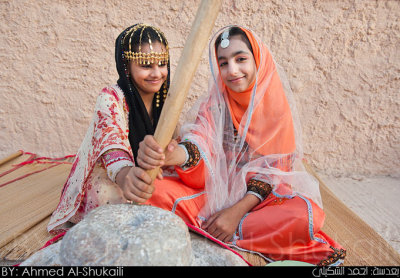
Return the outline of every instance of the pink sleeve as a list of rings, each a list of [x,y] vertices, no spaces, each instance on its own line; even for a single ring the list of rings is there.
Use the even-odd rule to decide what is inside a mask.
[[[112,149],[107,151],[101,156],[101,158],[102,162],[107,171],[107,174],[110,179],[114,182],[115,182],[116,175],[118,174],[121,169],[127,166],[131,166],[130,167],[134,166],[134,161],[126,151],[118,149]]]

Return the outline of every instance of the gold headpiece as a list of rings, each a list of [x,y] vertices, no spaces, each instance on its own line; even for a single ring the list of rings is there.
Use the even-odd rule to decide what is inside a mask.
[[[156,28],[148,25],[142,24],[138,24],[133,27],[129,30],[127,32],[124,38],[124,42],[129,37],[129,50],[124,52],[125,58],[129,61],[134,61],[139,64],[146,64],[148,65],[156,62],[160,65],[164,63],[167,64],[169,57],[169,51],[168,42],[165,40],[163,40],[162,32]],[[165,42],[166,48],[166,52],[154,52],[152,42],[150,37],[148,34],[148,41],[150,49],[150,53],[145,53],[141,52],[141,48],[143,32],[146,28],[150,28],[156,32],[162,44]],[[133,52],[131,48],[131,41],[133,36],[135,32],[139,30],[141,28],[140,32],[139,47],[138,52]]]

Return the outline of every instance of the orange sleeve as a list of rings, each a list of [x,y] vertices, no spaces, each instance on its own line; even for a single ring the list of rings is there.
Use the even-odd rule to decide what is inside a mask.
[[[182,181],[189,187],[197,189],[200,189],[205,187],[205,167],[203,159],[201,159],[197,165],[186,170],[184,170],[180,167],[175,165],[175,169]]]

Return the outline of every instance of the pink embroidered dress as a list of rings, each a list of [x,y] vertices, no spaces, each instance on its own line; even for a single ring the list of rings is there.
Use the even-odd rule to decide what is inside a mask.
[[[110,177],[113,173],[107,173],[107,162],[112,162],[113,158],[104,158],[110,153],[117,151],[130,155],[121,161],[128,166],[134,166],[132,150],[128,138],[129,131],[128,118],[129,111],[122,91],[117,84],[103,89],[98,97],[93,118],[85,137],[77,153],[69,176],[64,186],[58,207],[53,213],[48,226],[48,232],[55,234],[65,232],[74,223],[78,223],[88,212],[101,205],[127,203],[120,188]],[[176,172],[168,168],[163,180],[155,180],[156,190],[146,204],[152,205],[169,210],[177,214],[189,224],[198,226],[197,216],[204,203],[204,179],[201,168],[204,163],[199,163],[199,165],[185,171],[176,166]],[[115,163],[121,163],[120,159]]]
[[[152,112],[153,122],[151,121],[140,95],[134,84],[128,70],[129,62],[124,52],[142,44],[142,38],[148,38],[152,36],[152,41],[158,41],[167,47],[168,43],[163,33],[154,27],[142,24],[136,24],[125,29],[118,37],[116,41],[115,53],[116,65],[119,76],[117,84],[103,89],[98,96],[93,117],[82,143],[76,155],[71,171],[62,191],[59,204],[54,212],[48,225],[48,232],[58,234],[67,230],[72,224],[80,221],[89,212],[100,205],[126,203],[121,190],[114,181],[118,170],[125,166],[134,166],[139,143],[146,134],[153,134],[156,125],[165,99],[160,95],[160,91],[165,96],[169,88],[170,78],[170,61],[167,62],[168,74],[167,78],[159,92],[155,93]],[[186,171],[179,170],[170,172],[171,177],[167,177],[162,181],[155,180],[156,189],[155,196],[163,196],[152,198],[154,205],[171,210],[184,218],[186,222],[196,224],[195,218],[203,204],[203,193],[204,183],[201,170],[197,175],[192,175],[190,169]],[[181,201],[190,200],[196,200],[190,206],[178,205]],[[158,186],[160,182],[164,186]]]
[[[71,171],[63,189],[59,205],[52,215],[48,228],[51,233],[56,230],[60,232],[69,227],[68,221],[75,223],[79,222],[89,211],[103,203],[122,203],[125,201],[122,195],[122,191],[108,176],[104,164],[101,159],[102,155],[107,151],[115,149],[121,150],[130,155],[132,161],[133,153],[128,138],[128,128],[127,107],[123,93],[117,85],[102,89],[97,99],[94,115],[83,141],[76,155]]]

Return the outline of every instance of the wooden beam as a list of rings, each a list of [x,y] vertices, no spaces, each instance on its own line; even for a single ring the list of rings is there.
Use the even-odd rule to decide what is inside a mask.
[[[166,148],[172,137],[176,127],[192,80],[201,58],[204,49],[208,42],[213,27],[221,6],[222,0],[202,0],[198,10],[189,35],[176,69],[160,118],[154,135],[155,139],[164,150]],[[154,181],[159,171],[159,167],[147,172]]]

